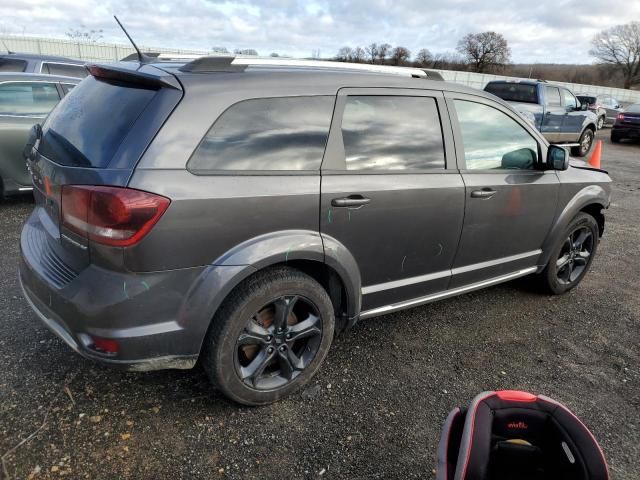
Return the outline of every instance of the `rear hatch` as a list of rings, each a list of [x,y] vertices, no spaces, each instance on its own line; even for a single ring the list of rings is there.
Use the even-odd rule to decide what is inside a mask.
[[[69,93],[50,114],[40,130],[34,129],[34,146],[28,154],[28,165],[34,187],[35,210],[25,229],[22,240],[50,271],[49,279],[63,273],[65,278],[79,272],[91,262],[92,243],[89,237],[67,227],[67,223],[62,221],[64,192],[68,200],[64,208],[72,208],[76,198],[66,194],[76,186],[103,186],[126,187],[136,164],[155,135],[182,97],[182,88],[175,77],[152,66],[129,63],[112,66],[89,66],[90,75]]]
[[[618,114],[618,123],[625,126],[629,127],[631,126],[640,128],[640,111],[637,112],[633,111],[628,111]]]

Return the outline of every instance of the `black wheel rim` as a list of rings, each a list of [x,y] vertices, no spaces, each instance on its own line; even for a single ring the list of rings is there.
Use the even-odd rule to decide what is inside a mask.
[[[584,135],[581,140],[580,145],[581,151],[584,155],[585,154],[590,150],[593,139],[593,135],[589,129]]]
[[[589,263],[593,249],[594,239],[592,231],[587,227],[580,227],[572,232],[563,244],[559,255],[556,261],[556,267],[557,277],[560,284],[567,285],[574,283],[580,278],[586,269]]]
[[[286,295],[273,300],[258,310],[247,322],[236,342],[235,357],[236,374],[247,386],[259,390],[271,390],[280,388],[293,381],[311,364],[319,349],[322,337],[322,322],[318,309],[312,301],[305,297],[297,295]]]

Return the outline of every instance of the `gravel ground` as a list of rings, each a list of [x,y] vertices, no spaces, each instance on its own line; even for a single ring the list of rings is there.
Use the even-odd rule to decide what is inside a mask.
[[[608,213],[607,228],[592,270],[580,287],[564,296],[550,297],[533,292],[523,280],[361,323],[349,334],[338,338],[321,372],[306,390],[269,407],[241,408],[212,391],[202,370],[129,373],[110,370],[80,358],[42,326],[22,298],[16,278],[19,229],[32,207],[28,198],[0,203],[0,304],[2,335],[0,339],[0,454],[10,478],[234,478],[433,478],[436,448],[442,423],[453,406],[468,404],[474,395],[488,389],[518,388],[549,395],[568,405],[590,427],[602,445],[615,479],[637,479],[640,454],[640,352],[640,296],[637,291],[640,274],[640,144],[611,145],[605,129],[600,135],[605,141],[603,164],[614,180],[614,202]]]

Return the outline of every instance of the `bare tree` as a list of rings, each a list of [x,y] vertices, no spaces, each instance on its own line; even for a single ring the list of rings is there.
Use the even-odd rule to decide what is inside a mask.
[[[104,33],[102,29],[88,29],[85,25],[81,24],[79,28],[75,28],[71,27],[65,33],[66,36],[72,40],[81,41],[87,41],[95,43],[103,37],[102,33]]]
[[[489,31],[475,34],[469,34],[460,40],[457,47],[457,51],[465,57],[474,67],[475,71],[483,73],[494,67],[503,67],[510,61],[511,51],[504,36],[495,32]]]
[[[213,46],[211,49],[212,53],[227,54],[229,53],[228,49],[226,47],[222,46]]]
[[[377,59],[378,59],[379,49],[377,44],[376,43],[372,43],[366,47],[365,48],[365,52],[367,56],[367,61],[372,64],[375,64]]]
[[[392,49],[391,45],[387,43],[384,43],[378,46],[378,57],[379,63],[384,64],[387,58],[390,54]]]
[[[632,22],[625,25],[619,25],[603,31],[596,35],[592,41],[592,48],[589,53],[605,64],[613,65],[618,69],[622,71],[624,75],[624,88],[629,88],[635,84],[640,83],[640,22]]]
[[[343,46],[345,47],[340,48],[336,57],[336,60],[344,62],[348,62],[352,58],[353,52],[352,48],[348,46]]]
[[[424,48],[420,50],[419,51],[415,58],[416,63],[420,66],[426,67],[427,66],[432,63],[433,57],[431,53],[428,49]]]
[[[320,49],[316,49],[312,51],[311,58],[316,59],[320,59],[321,57],[321,51]]]
[[[234,52],[235,54],[248,55],[254,56],[258,56],[258,52],[254,49],[235,49]]]
[[[392,51],[390,57],[394,65],[401,65],[405,64],[410,59],[411,53],[407,48],[400,46],[396,46]]]
[[[276,52],[272,52],[271,54],[270,52],[270,57],[279,57],[280,55]]]
[[[355,63],[365,63],[366,61],[366,54],[364,49],[358,46],[353,51],[351,61]]]

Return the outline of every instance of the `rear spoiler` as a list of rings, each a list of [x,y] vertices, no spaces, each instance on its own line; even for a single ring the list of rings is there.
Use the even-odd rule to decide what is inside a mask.
[[[183,90],[176,78],[169,74],[157,75],[141,71],[141,69],[133,69],[115,65],[106,65],[90,64],[85,66],[93,77],[106,80],[118,81],[138,86],[144,88],[157,90],[164,87],[179,90]],[[158,69],[158,73],[162,72]],[[144,66],[139,68],[145,68]]]

